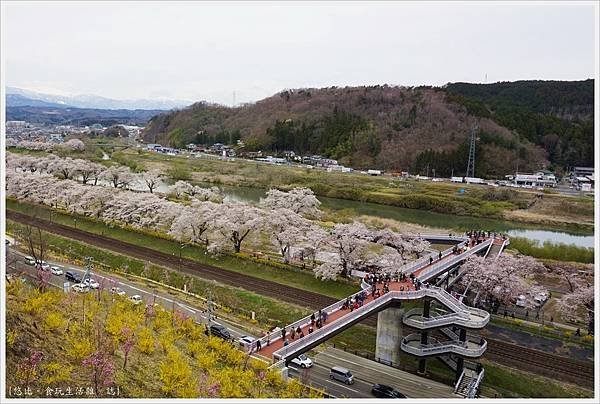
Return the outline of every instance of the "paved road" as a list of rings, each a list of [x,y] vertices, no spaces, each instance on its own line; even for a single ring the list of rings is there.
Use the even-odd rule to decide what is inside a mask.
[[[290,370],[290,375],[314,386],[325,390],[335,397],[362,398],[373,398],[371,391],[373,383],[380,383],[392,386],[410,398],[461,398],[455,395],[451,386],[440,383],[363,358],[338,349],[329,347],[311,358],[314,364],[311,369],[300,369],[296,367]],[[334,366],[341,366],[350,370],[355,375],[355,383],[349,386],[337,381],[329,380],[329,370]]]
[[[175,308],[184,312],[198,322],[203,323],[207,323],[207,314],[201,309],[190,306],[189,304],[173,298],[168,293],[145,290],[131,283],[125,282],[118,276],[106,276],[93,270],[91,277],[101,284],[103,279],[108,288],[115,286],[124,290],[127,296],[141,295],[145,302],[151,302],[159,304],[167,310],[171,310]],[[24,272],[36,277],[37,271],[34,266],[26,264],[24,260],[25,255],[26,255],[9,247],[7,257],[7,272]],[[249,335],[248,332],[244,331],[241,325],[219,318],[217,321],[213,320],[213,323],[221,324],[227,327],[234,338],[238,338],[245,335]],[[83,276],[85,270],[80,267],[47,261],[51,265],[59,266],[64,272],[71,271],[78,273]],[[66,280],[64,275],[53,275],[50,279],[50,283],[62,289]]]

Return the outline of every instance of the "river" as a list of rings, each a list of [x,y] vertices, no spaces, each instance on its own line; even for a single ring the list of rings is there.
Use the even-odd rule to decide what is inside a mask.
[[[573,244],[580,247],[594,248],[594,235],[592,231],[564,229],[548,226],[466,216],[460,216],[430,212],[421,210],[401,208],[387,205],[324,197],[318,197],[323,207],[336,210],[345,209],[350,209],[358,214],[391,219],[433,228],[439,228],[452,229],[458,231],[465,231],[471,229],[482,229],[506,233],[512,236],[521,237],[537,241],[541,243],[548,241],[555,243]],[[258,188],[223,186],[218,186],[224,194],[234,200],[246,202],[258,202],[265,194],[265,190]]]

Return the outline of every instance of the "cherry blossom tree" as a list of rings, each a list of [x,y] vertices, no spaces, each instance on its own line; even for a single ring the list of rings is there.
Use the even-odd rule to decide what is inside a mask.
[[[63,144],[64,147],[75,151],[81,151],[85,150],[85,146],[84,142],[79,139],[70,139]]]
[[[411,235],[405,235],[397,233],[389,229],[385,229],[371,233],[371,235],[366,236],[372,242],[392,248],[398,252],[403,260],[409,258],[405,255],[409,254],[414,254],[417,258],[430,249],[430,243],[420,237],[416,237]]]
[[[62,159],[56,159],[48,164],[46,168],[46,172],[53,174],[58,174],[61,178],[66,179],[70,179],[76,173],[80,166],[76,161],[69,157]]]
[[[158,187],[161,182],[164,175],[161,170],[157,169],[152,169],[142,173],[141,177],[144,182],[151,193]]]
[[[127,188],[134,179],[134,175],[128,167],[122,166],[112,166],[102,172],[100,178],[105,180],[109,182],[114,188]]]
[[[578,282],[571,293],[565,294],[558,302],[556,306],[557,309],[565,319],[575,322],[579,320],[582,317],[586,319],[588,324],[588,332],[593,333],[594,327],[595,293],[593,284],[589,283],[580,283]]]
[[[80,174],[82,183],[87,184],[88,182],[94,180],[93,185],[97,185],[97,182],[100,174],[107,168],[101,164],[95,163],[80,159],[76,160],[77,166],[77,172]]]
[[[222,250],[225,246],[224,241],[230,244],[235,252],[240,252],[242,243],[251,232],[259,228],[263,221],[264,212],[255,207],[243,203],[231,202],[218,205],[215,215],[214,226],[225,240],[217,238],[211,246],[211,250],[216,251]]]
[[[193,185],[185,181],[180,180],[170,187],[169,192],[174,195],[178,198],[182,198],[189,197],[202,201],[223,202],[223,197],[218,188],[214,187],[209,189],[198,186]]]
[[[312,222],[304,218],[298,214],[286,208],[278,208],[269,212],[265,217],[265,226],[269,234],[274,245],[277,247],[283,258],[285,263],[289,263],[290,259],[290,250],[292,246],[305,242],[308,238],[310,233],[318,231],[318,228],[312,224]]]
[[[364,224],[357,222],[349,224],[336,224],[331,230],[326,242],[329,245],[333,247],[337,255],[337,266],[329,262],[323,264],[315,269],[315,275],[323,279],[334,279],[338,274],[344,277],[349,276],[353,269],[358,269],[364,260],[368,245],[368,239],[371,233]]]
[[[305,188],[295,188],[288,192],[280,191],[276,189],[271,189],[267,192],[266,197],[261,202],[262,205],[273,210],[283,208],[290,210],[294,213],[308,217],[319,217],[321,213],[319,209],[321,202],[317,199],[312,190]]]
[[[521,295],[528,297],[526,305],[533,308],[533,297],[546,290],[534,282],[533,277],[539,270],[539,262],[533,261],[527,257],[505,254],[493,260],[478,256],[470,256],[462,266],[463,275],[460,281],[461,285],[476,293],[474,304],[481,300],[485,301],[489,304],[499,303],[507,305],[511,304]]]
[[[185,207],[179,211],[178,215],[173,221],[170,228],[169,233],[176,239],[183,242],[198,243],[202,243],[209,244],[206,235],[214,219],[214,215],[218,210],[218,206],[211,202],[194,202],[191,207]]]

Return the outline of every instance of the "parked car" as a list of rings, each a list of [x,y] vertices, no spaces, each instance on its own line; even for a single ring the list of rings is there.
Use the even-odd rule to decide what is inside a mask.
[[[239,343],[241,348],[249,350],[247,349],[252,346],[256,340],[256,338],[252,336],[243,336],[239,338]]]
[[[30,256],[26,256],[25,259],[25,263],[29,265],[35,265],[36,261],[34,257]]]
[[[227,340],[231,339],[231,335],[228,329],[222,325],[218,324],[212,324],[209,329],[210,335]]]
[[[50,265],[44,261],[40,261],[42,262],[38,265],[40,265],[42,270],[46,271],[50,271]]]
[[[67,281],[71,281],[75,283],[81,283],[82,280],[80,275],[78,273],[70,271],[66,271],[65,273],[65,277]]]
[[[389,386],[381,384],[373,384],[371,392],[376,398],[406,398],[406,396],[393,388]]]
[[[51,266],[50,268],[53,275],[59,275],[57,276],[63,275],[63,270],[58,266]]]
[[[341,367],[336,366],[336,367],[331,368],[330,373],[330,379],[339,381],[349,385],[354,383],[354,379],[353,375],[348,369]]]
[[[299,356],[292,359],[291,362],[292,363],[302,368],[308,368],[312,367],[313,364],[311,359],[304,354],[299,355]]]
[[[88,286],[92,289],[98,289],[100,285],[99,284],[97,281],[91,278],[87,278],[89,279],[85,279],[82,283],[87,286]]]
[[[525,295],[519,295],[516,300],[516,306],[521,307],[526,307],[527,303],[527,299]]]
[[[130,297],[129,298],[129,299],[132,303],[136,305],[141,304],[143,300],[141,296],[139,295],[134,295]]]
[[[112,287],[111,289],[111,293],[114,294],[121,296],[125,295],[127,293],[124,290],[118,287]]]
[[[535,304],[538,306],[542,306],[548,299],[548,294],[544,292],[537,294],[534,299]]]
[[[71,288],[76,292],[80,293],[84,293],[89,292],[89,287],[86,286],[81,283],[77,283],[71,286]]]

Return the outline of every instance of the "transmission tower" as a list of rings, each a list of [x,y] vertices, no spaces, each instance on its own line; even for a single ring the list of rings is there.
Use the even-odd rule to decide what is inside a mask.
[[[471,130],[470,139],[470,147],[467,168],[466,173],[466,177],[475,177],[475,145],[476,139],[477,125],[474,125]]]

